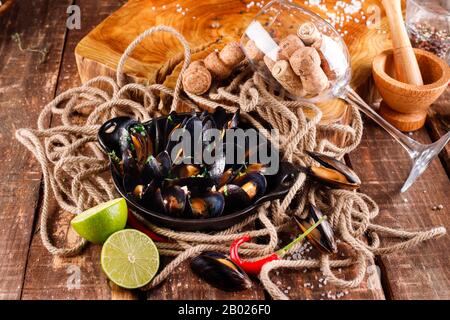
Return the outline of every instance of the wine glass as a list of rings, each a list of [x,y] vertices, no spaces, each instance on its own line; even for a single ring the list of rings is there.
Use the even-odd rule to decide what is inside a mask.
[[[411,171],[406,181],[400,191],[405,192],[424,171],[432,160],[442,149],[450,139],[450,131],[434,143],[426,145],[419,143],[401,132],[383,118],[373,109],[350,87],[351,73],[350,57],[346,46],[342,38],[333,26],[316,14],[295,4],[280,0],[275,0],[268,3],[255,17],[247,27],[241,39],[241,45],[254,70],[260,74],[268,84],[274,87],[284,88],[288,96],[296,100],[315,103],[327,101],[333,98],[340,98],[357,107],[389,133],[407,152],[413,163]],[[314,86],[304,87],[309,77],[313,78]],[[311,65],[321,65],[321,69],[315,70]],[[303,63],[294,65],[300,59]],[[325,82],[323,72],[327,78]],[[307,50],[301,49],[308,46]],[[298,44],[300,37],[302,41]]]

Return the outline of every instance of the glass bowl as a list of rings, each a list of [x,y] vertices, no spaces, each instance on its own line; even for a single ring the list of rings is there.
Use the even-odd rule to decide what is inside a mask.
[[[406,8],[406,25],[413,47],[429,51],[437,55],[449,63],[450,33],[450,1],[438,0],[408,0]]]
[[[306,100],[313,103],[326,101],[341,95],[351,78],[350,56],[341,36],[330,24],[314,13],[292,3],[278,0],[267,4],[250,23],[241,39],[241,45],[247,57],[254,69],[272,86],[279,89],[283,86],[290,98],[297,100]],[[308,58],[312,63],[316,62],[317,56],[313,51],[317,51],[320,58],[320,66],[327,76],[327,88],[324,82],[320,83],[316,89],[300,90],[299,84],[293,83],[294,79],[302,78],[283,69],[291,67],[296,74],[302,70],[296,70],[292,63],[296,48],[300,49],[302,45],[309,54],[297,54],[303,61],[299,62],[308,64]],[[277,72],[280,68],[292,78],[291,84],[286,85],[285,80],[280,80],[278,71],[274,77],[273,66],[277,63]],[[279,62],[281,59],[290,63]]]

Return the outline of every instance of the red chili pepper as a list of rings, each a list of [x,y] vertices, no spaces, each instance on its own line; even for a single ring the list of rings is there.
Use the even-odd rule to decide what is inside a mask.
[[[245,261],[241,259],[238,253],[238,249],[242,244],[251,240],[251,237],[248,235],[246,235],[237,239],[233,242],[230,248],[230,257],[232,261],[238,265],[247,273],[253,275],[258,275],[260,272],[264,264],[268,263],[268,262],[280,259],[280,258],[276,252],[260,260],[254,261]]]
[[[302,234],[290,243],[283,248],[262,259],[254,261],[245,261],[241,259],[238,253],[238,249],[242,244],[251,240],[249,234],[235,240],[230,247],[230,259],[239,266],[247,273],[251,275],[258,275],[265,264],[271,261],[278,260],[282,258],[292,247],[302,240],[321,223],[327,217],[323,216],[314,224]]]
[[[143,224],[129,211],[128,214],[127,225],[130,227],[142,232],[148,236],[153,240],[157,242],[169,243],[170,241],[167,239],[158,235],[150,230]]]

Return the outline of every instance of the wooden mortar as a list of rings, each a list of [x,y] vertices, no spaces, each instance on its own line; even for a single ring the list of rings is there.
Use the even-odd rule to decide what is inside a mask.
[[[402,131],[413,131],[421,128],[425,122],[428,108],[444,91],[447,87],[450,80],[450,68],[444,61],[433,54],[420,49],[414,49],[423,80],[424,85],[419,85],[409,84],[396,80],[394,62],[393,49],[389,49],[376,56],[372,64],[372,70],[375,83],[383,99],[380,109],[380,114],[389,122]]]

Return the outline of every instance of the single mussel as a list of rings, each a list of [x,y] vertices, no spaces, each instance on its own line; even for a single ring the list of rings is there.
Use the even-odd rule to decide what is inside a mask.
[[[308,233],[307,238],[313,246],[314,246],[322,252],[331,254],[336,252],[337,248],[332,228],[330,224],[327,220],[323,220],[321,224],[309,234]],[[305,219],[300,219],[295,217],[296,222],[302,231],[304,232],[320,219],[323,215],[319,208],[313,205],[310,205],[308,215]]]
[[[188,201],[188,214],[194,218],[211,218],[220,216],[224,212],[225,200],[222,194],[218,192],[212,191],[206,191],[208,192],[191,197]]]
[[[237,177],[229,184],[223,185],[218,191],[223,194],[225,199],[225,212],[232,212],[240,208],[245,207],[257,199],[264,194],[267,187],[267,181],[265,177],[261,174],[257,172],[250,172]]]
[[[231,183],[240,187],[248,196],[251,201],[255,200],[264,194],[266,190],[267,186],[267,181],[265,177],[261,173],[257,172],[249,172],[236,177]]]
[[[171,186],[162,190],[162,195],[163,205],[166,213],[173,216],[181,216],[185,210],[186,202],[187,197],[184,189],[178,186]]]
[[[213,286],[224,291],[232,292],[245,290],[250,288],[252,285],[251,281],[247,274],[236,264],[221,253],[215,252],[205,252],[192,259],[190,264],[191,268],[195,274],[208,283]]]
[[[135,124],[129,128],[131,143],[132,150],[134,151],[135,158],[139,164],[146,160],[148,156],[153,154],[153,143],[151,138],[142,124]]]
[[[361,184],[361,181],[354,171],[341,162],[331,157],[319,153],[307,151],[308,155],[319,163],[320,166],[313,165],[307,168],[306,172],[309,176],[327,186],[337,188],[341,188],[353,190],[359,188]]]
[[[161,181],[163,178],[168,176],[169,171],[171,167],[171,160],[169,155],[165,150],[155,157],[152,155],[149,156],[143,166],[142,171],[141,178],[146,181],[149,181],[155,178]]]
[[[183,179],[197,176],[201,174],[202,170],[202,169],[199,165],[191,164],[177,164],[179,165],[174,165],[171,169],[170,174],[172,178],[177,179]]]

